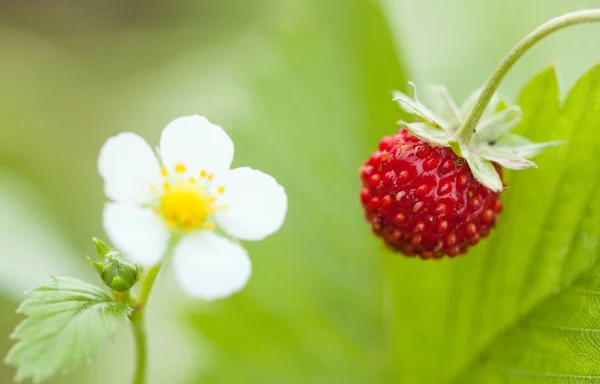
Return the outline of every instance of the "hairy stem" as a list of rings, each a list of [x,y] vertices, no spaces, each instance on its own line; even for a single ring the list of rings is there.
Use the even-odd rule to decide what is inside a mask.
[[[143,312],[131,317],[131,324],[134,337],[136,352],[136,364],[135,372],[133,377],[132,384],[146,384],[146,373],[147,351],[147,338],[144,319]]]
[[[164,262],[169,260],[181,236],[181,235],[173,232],[162,263],[156,265],[143,274],[140,285],[139,297],[135,303],[133,311],[130,316],[131,325],[134,337],[136,352],[136,366],[132,384],[146,384],[147,380],[147,336],[145,324],[145,311],[151,290]]]
[[[157,276],[161,268],[162,264],[158,264],[146,273],[141,283],[140,295],[139,300],[135,308],[130,317],[136,351],[136,366],[132,384],[145,384],[147,371],[147,339],[145,323],[145,309],[149,295],[151,291]]]
[[[507,55],[500,63],[486,82],[479,97],[476,102],[475,106],[468,116],[464,124],[457,133],[459,139],[463,142],[468,143],[474,133],[478,123],[483,113],[500,84],[510,70],[520,57],[536,44],[543,39],[554,32],[570,26],[583,23],[596,22],[600,21],[600,9],[593,9],[589,10],[583,10],[570,13],[557,17],[546,22],[523,38]]]

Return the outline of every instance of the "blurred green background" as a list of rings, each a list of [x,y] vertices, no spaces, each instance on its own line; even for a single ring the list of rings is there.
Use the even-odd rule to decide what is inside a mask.
[[[200,113],[229,131],[236,145],[235,165],[248,165],[273,174],[288,190],[290,205],[286,225],[280,233],[259,244],[247,244],[253,261],[254,275],[245,291],[227,300],[209,304],[186,299],[178,289],[168,269],[161,276],[151,303],[151,383],[398,383],[397,370],[411,371],[412,363],[400,367],[392,351],[386,273],[387,255],[363,222],[359,204],[357,168],[384,134],[393,132],[402,113],[391,101],[390,90],[404,88],[407,81],[445,83],[458,100],[480,86],[513,43],[545,20],[568,11],[600,5],[599,0],[506,0],[501,2],[484,0],[207,0],[147,1],[0,0],[0,335],[8,335],[20,319],[13,314],[24,290],[46,281],[49,273],[96,280],[84,257],[93,252],[91,236],[103,237],[100,218],[104,199],[96,165],[97,154],[106,138],[124,130],[136,132],[155,144],[163,127],[176,116]],[[531,75],[557,60],[564,91],[587,69],[600,60],[600,26],[590,25],[564,31],[537,46],[520,61],[500,89],[511,98]],[[128,383],[132,350],[128,331],[125,327],[94,363],[52,383]],[[0,365],[0,383],[12,383],[13,368]],[[4,354],[13,342],[0,336],[0,351]],[[412,301],[419,302],[419,290],[410,293]]]

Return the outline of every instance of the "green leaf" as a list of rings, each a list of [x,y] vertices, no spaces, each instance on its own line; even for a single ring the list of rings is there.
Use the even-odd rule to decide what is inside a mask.
[[[44,380],[55,374],[68,372],[84,361],[92,357],[106,340],[113,337],[118,323],[126,320],[130,310],[128,306],[115,302],[106,292],[95,286],[73,278],[65,277],[52,277],[54,283],[37,287],[28,293],[29,298],[22,303],[17,312],[27,316],[15,330],[11,337],[18,340],[9,352],[5,361],[17,368],[16,380],[31,379],[36,382]]]
[[[578,383],[600,382],[600,366],[598,362],[600,355],[600,304],[600,263],[581,276],[572,284],[562,287],[558,292],[541,301],[526,315],[491,342],[472,365],[466,367],[463,375],[456,380],[457,383],[496,383],[519,382]]]
[[[533,141],[567,140],[566,144],[542,153],[536,160],[539,168],[505,173],[506,190],[502,194],[504,209],[495,230],[463,258],[432,263],[396,258],[389,265],[389,303],[397,383],[552,383],[597,382],[595,378],[584,378],[589,374],[596,376],[597,363],[589,363],[598,358],[598,341],[589,333],[564,330],[542,337],[543,329],[527,329],[528,320],[534,319],[545,324],[597,327],[597,317],[593,311],[583,317],[577,317],[590,310],[582,296],[573,296],[569,288],[581,286],[581,277],[596,273],[594,267],[600,253],[600,192],[598,185],[600,172],[600,65],[596,65],[575,84],[562,106],[555,69],[551,67],[535,76],[521,91],[517,101],[523,112],[523,121],[514,131]],[[499,367],[503,373],[486,371]],[[519,374],[515,372],[532,372],[536,375]]]

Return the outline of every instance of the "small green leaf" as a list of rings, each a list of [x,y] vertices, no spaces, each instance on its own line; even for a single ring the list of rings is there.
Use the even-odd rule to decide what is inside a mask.
[[[450,137],[446,131],[440,128],[431,125],[427,123],[420,122],[412,123],[401,122],[411,134],[421,139],[434,145],[449,146]]]
[[[503,186],[502,181],[492,162],[476,155],[469,154],[469,155],[465,157],[474,176],[480,183],[492,190],[498,192],[503,190]]]
[[[44,380],[57,373],[64,373],[70,371],[83,361],[94,355],[105,340],[112,338],[119,322],[126,320],[130,310],[128,306],[115,302],[108,294],[98,287],[73,278],[65,277],[52,277],[54,283],[37,287],[28,293],[29,298],[22,303],[17,312],[26,316],[10,337],[19,340],[8,353],[5,362],[17,367],[16,380],[31,379],[36,382]]]

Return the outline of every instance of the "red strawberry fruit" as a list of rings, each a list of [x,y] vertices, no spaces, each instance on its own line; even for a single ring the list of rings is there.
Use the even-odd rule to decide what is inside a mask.
[[[542,149],[561,143],[555,142],[535,144],[509,130],[520,121],[520,108],[494,98],[482,115],[474,131],[466,132],[461,128],[478,94],[474,94],[459,109],[445,89],[438,87],[435,91],[442,106],[441,110],[433,112],[417,100],[416,91],[412,98],[400,92],[395,92],[395,99],[405,111],[417,117],[414,123],[400,122],[403,128],[393,136],[382,138],[379,147],[359,169],[362,181],[361,198],[366,218],[377,236],[381,237],[389,247],[408,256],[418,256],[424,259],[438,259],[446,255],[451,257],[466,253],[468,249],[490,234],[502,210],[500,195],[503,189],[502,168],[521,169],[536,166],[526,158],[540,153]]]
[[[380,142],[378,151],[374,152],[360,170],[363,185],[361,196],[367,219],[371,224],[374,233],[383,238],[387,245],[409,256],[418,255],[423,259],[440,258],[445,255],[452,257],[466,252],[468,248],[490,233],[502,208],[498,192],[494,192],[475,179],[466,162],[447,147],[435,147],[410,134],[406,129],[402,129],[392,137],[386,137]]]

